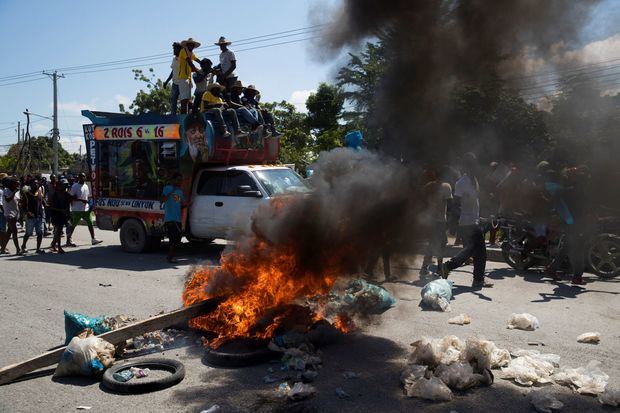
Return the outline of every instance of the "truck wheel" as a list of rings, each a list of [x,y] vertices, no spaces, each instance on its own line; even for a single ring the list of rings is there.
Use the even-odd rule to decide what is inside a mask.
[[[143,224],[139,221],[135,219],[128,219],[122,223],[120,231],[120,238],[122,249],[127,252],[134,253],[140,253],[145,251],[148,246],[148,238]]]

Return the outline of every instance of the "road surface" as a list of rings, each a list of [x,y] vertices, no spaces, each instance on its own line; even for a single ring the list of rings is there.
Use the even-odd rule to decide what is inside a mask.
[[[363,330],[323,349],[323,368],[315,382],[317,395],[302,403],[287,405],[272,399],[278,383],[264,384],[263,378],[271,364],[237,369],[212,368],[202,363],[202,348],[197,344],[150,355],[177,358],[186,365],[186,379],[177,386],[154,393],[136,396],[121,396],[105,392],[96,381],[78,378],[53,381],[50,374],[0,387],[0,412],[74,412],[77,406],[92,406],[92,412],[156,411],[161,412],[198,412],[215,404],[222,406],[222,412],[290,411],[303,412],[401,412],[422,409],[430,412],[529,411],[528,389],[501,379],[498,372],[493,386],[457,393],[451,403],[435,403],[404,397],[399,384],[399,374],[405,363],[410,343],[424,336],[437,337],[452,334],[464,339],[470,336],[484,337],[507,349],[526,348],[531,340],[545,343],[541,350],[561,355],[563,366],[577,367],[592,359],[602,361],[613,385],[620,385],[620,280],[604,281],[588,275],[586,288],[542,280],[538,274],[519,275],[501,263],[488,263],[488,274],[496,286],[478,293],[470,290],[471,267],[451,273],[456,288],[451,313],[425,311],[419,307],[421,285],[415,263],[411,260],[393,264],[399,281],[382,284],[398,299],[396,306],[370,322]],[[81,245],[66,254],[0,258],[0,348],[0,365],[8,365],[31,357],[64,342],[63,309],[94,315],[128,314],[141,318],[180,307],[183,282],[190,266],[201,263],[217,264],[224,245],[184,246],[180,263],[173,266],[165,262],[165,251],[141,255],[122,253],[116,233],[98,231],[105,243],[94,247],[89,244],[86,228],[79,227],[74,238]],[[575,394],[568,389],[553,385],[559,399],[565,403],[564,412],[604,411],[595,398]],[[541,329],[531,332],[505,329],[511,313],[530,312],[540,319]],[[603,338],[599,345],[578,344],[575,337],[587,331],[599,331]],[[460,313],[469,313],[473,322],[467,326],[448,325],[447,319]],[[339,399],[334,392],[339,386],[352,396],[348,399]],[[343,379],[342,373],[349,370],[361,374],[359,379]]]

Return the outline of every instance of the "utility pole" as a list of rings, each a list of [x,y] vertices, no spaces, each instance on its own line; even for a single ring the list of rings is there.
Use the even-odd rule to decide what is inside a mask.
[[[52,142],[52,173],[56,175],[58,174],[58,144],[59,138],[58,121],[57,110],[58,112],[57,91],[57,79],[66,77],[62,74],[58,74],[56,70],[52,73],[42,72],[53,79],[53,119]]]
[[[18,121],[17,136],[17,141],[19,145],[20,142],[20,136],[21,132],[20,127],[20,121]]]

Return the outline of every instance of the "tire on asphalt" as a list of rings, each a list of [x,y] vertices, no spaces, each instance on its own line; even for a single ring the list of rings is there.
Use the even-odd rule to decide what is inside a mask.
[[[123,250],[130,253],[140,253],[146,251],[149,245],[149,240],[143,224],[138,219],[131,218],[124,221],[120,229],[120,241]]]
[[[134,394],[150,392],[161,390],[175,385],[181,382],[185,376],[185,367],[181,362],[176,360],[163,358],[155,358],[151,359],[145,359],[117,364],[106,370],[102,379],[102,385],[113,392],[127,394]],[[149,380],[149,378],[133,379],[126,382],[121,382],[114,379],[113,374],[130,368],[131,367],[148,368],[151,370],[164,370],[170,372],[171,374],[159,379]]]
[[[598,277],[606,279],[611,279],[620,275],[620,237],[614,234],[605,233],[597,236],[589,246],[586,253],[586,261],[587,265]]]
[[[240,350],[226,351],[226,343],[216,349],[210,348],[206,348],[203,360],[206,364],[219,367],[238,367],[249,366],[264,363],[277,357],[281,354],[270,350],[269,350],[266,343],[262,346],[257,346],[257,347],[244,350]]]

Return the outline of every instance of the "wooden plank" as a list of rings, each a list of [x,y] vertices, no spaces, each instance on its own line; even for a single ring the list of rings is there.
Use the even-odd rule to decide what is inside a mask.
[[[199,315],[213,311],[226,297],[215,297],[182,309],[178,309],[168,313],[158,315],[145,320],[139,321],[98,336],[113,344],[119,344],[128,339],[153,331],[165,328],[183,323]],[[64,346],[58,349],[50,351],[36,357],[0,369],[0,385],[6,384],[32,371],[58,363],[66,348]]]

